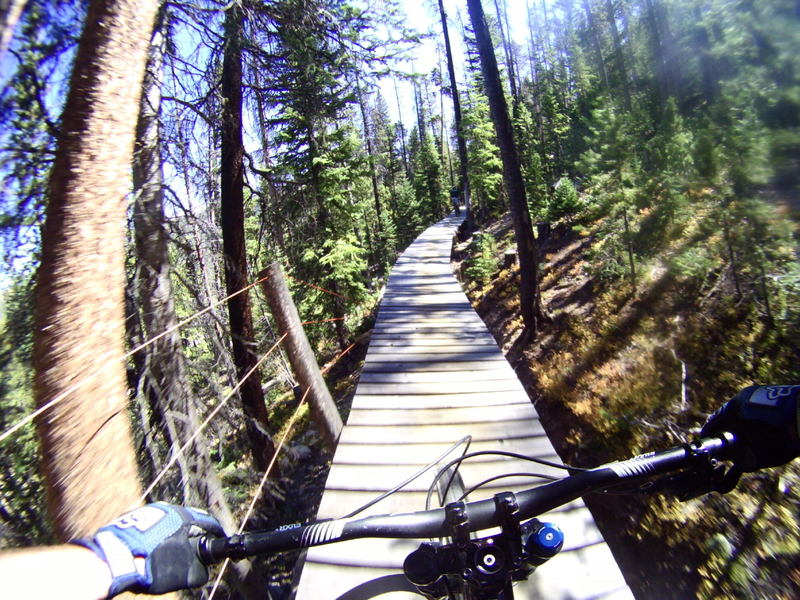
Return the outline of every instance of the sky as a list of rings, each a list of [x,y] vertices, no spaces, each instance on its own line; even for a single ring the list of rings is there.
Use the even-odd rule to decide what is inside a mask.
[[[409,62],[403,67],[406,72],[428,73],[438,66],[437,42],[442,43],[442,30],[438,7],[438,0],[403,0],[403,7],[406,13],[408,26],[422,33],[431,32],[436,37],[424,41],[422,46],[415,54],[413,65]],[[449,35],[453,49],[456,77],[459,82],[463,81],[464,50],[462,42],[462,23],[469,23],[466,0],[443,0],[448,19]],[[511,38],[522,45],[528,34],[527,5],[529,0],[506,0],[510,18]],[[407,82],[400,82],[399,87],[400,101],[403,108],[403,121],[408,125],[415,119],[412,86]],[[380,85],[382,94],[387,102],[392,120],[399,118],[393,81],[387,78]],[[484,10],[494,14],[494,6],[492,0],[483,0]],[[444,109],[452,114],[452,102],[447,101]],[[442,67],[447,78],[445,59],[442,55]]]

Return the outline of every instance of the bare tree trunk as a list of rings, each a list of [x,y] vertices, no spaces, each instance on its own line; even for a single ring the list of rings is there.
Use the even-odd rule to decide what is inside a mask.
[[[262,227],[269,227],[271,236],[282,252],[286,250],[285,227],[274,217],[279,208],[278,204],[280,195],[278,188],[272,178],[267,178],[266,183],[267,188],[266,201],[262,202]],[[259,89],[254,90],[262,147],[264,168],[268,171],[271,167],[269,131],[265,112],[263,93]],[[260,79],[258,70],[254,68],[253,73],[257,89],[261,87]]]
[[[593,50],[595,55],[595,62],[606,90],[610,89],[609,80],[603,57],[602,48],[600,40],[598,27],[593,14],[589,0],[582,0],[583,8],[586,16],[588,28]]]
[[[0,59],[1,61],[11,41],[17,23],[27,3],[27,0],[0,0]]]
[[[163,187],[159,122],[161,99],[160,79],[164,49],[164,38],[160,22],[153,35],[145,77],[137,127],[133,169],[135,202],[133,215],[138,272],[139,296],[144,334],[148,339],[163,336],[147,349],[145,376],[143,390],[152,406],[157,406],[165,424],[168,444],[173,451],[187,443],[199,428],[200,422],[186,373],[186,362],[180,337],[174,328],[178,321],[174,305],[167,235],[164,228]],[[184,504],[208,508],[220,521],[226,531],[235,531],[237,526],[224,494],[222,484],[211,462],[205,439],[199,435],[187,446],[178,462],[184,487]],[[234,584],[249,599],[263,598],[267,594],[263,578],[254,576],[250,561],[238,561],[233,564]]]
[[[406,147],[406,133],[402,118],[402,109],[399,96],[399,92],[396,80],[393,80],[397,106],[398,108],[398,122],[400,129],[401,140],[402,158],[405,172],[408,179],[412,178],[411,177],[407,148]]]
[[[279,263],[273,263],[259,275],[266,278],[262,285],[279,332],[286,336],[286,352],[297,380],[307,391],[309,404],[315,421],[327,448],[333,453],[343,426],[341,417],[323,378],[316,359],[304,331],[302,324]]]
[[[419,143],[421,148],[424,144],[424,139],[426,132],[424,110],[420,89],[415,77],[412,82],[413,86],[417,122]]]
[[[507,35],[508,24],[507,19],[507,11],[505,11],[505,5],[503,2],[503,11],[498,0],[494,0],[494,4],[497,15],[498,25],[501,37],[501,42],[503,47],[508,74],[511,95],[514,102],[518,101],[518,90],[512,52],[510,44],[509,35]]]
[[[724,237],[728,251],[732,274],[734,281],[737,299],[741,298],[742,294],[741,286],[738,274],[738,264],[735,253],[733,241],[727,216],[723,216],[723,229]]]
[[[386,246],[386,240],[383,231],[383,222],[382,209],[380,201],[379,189],[372,133],[369,126],[366,103],[361,86],[357,70],[354,74],[356,86],[356,93],[361,115],[364,132],[364,138],[366,142],[374,204],[376,212],[377,222],[376,233],[377,231],[377,255],[376,260],[382,274],[385,259],[388,253]],[[368,233],[368,225],[366,228]]]
[[[223,100],[221,159],[221,223],[225,263],[226,290],[229,295],[242,289],[248,284],[248,275],[244,228],[242,109],[242,56],[241,52],[242,8],[238,3],[232,3],[227,10],[225,20],[225,47],[223,60],[221,89]],[[274,453],[274,445],[269,433],[270,429],[260,378],[260,371],[256,368],[257,358],[253,351],[255,347],[249,293],[242,293],[230,299],[228,305],[234,359],[239,380],[245,380],[239,390],[247,420],[246,429],[250,440],[255,466],[260,471],[265,471]]]
[[[617,25],[615,12],[611,0],[605,0],[606,10],[614,44],[615,61],[619,75],[623,93],[624,107],[626,111],[630,112],[632,108],[632,100],[630,90],[630,84],[623,53],[621,38]]]
[[[665,42],[662,38],[661,28],[659,22],[659,11],[654,0],[645,0],[645,9],[646,13],[645,20],[650,31],[651,48],[653,67],[659,95],[659,110],[663,110],[668,98],[674,93],[673,83],[670,76],[669,67],[667,60],[667,52],[665,46]]]
[[[629,272],[633,290],[636,292],[636,275],[634,258],[632,234],[631,233],[627,209],[627,207],[623,207],[623,219],[625,232],[627,253],[628,253],[629,265]]]
[[[37,419],[48,491],[48,504],[58,537],[64,540],[87,534],[138,503],[141,492],[128,418],[124,357],[124,239],[125,197],[133,147],[135,122],[150,33],[157,8],[156,1],[97,0],[90,4],[76,59],[62,121],[62,132],[49,184],[49,200],[42,235],[42,252],[37,284],[33,357],[35,372],[34,395],[39,407],[61,396],[62,400]]]
[[[439,0],[439,8],[445,44],[447,63],[454,109],[454,114],[460,165],[460,180],[462,193],[466,208],[467,229],[472,229],[474,218],[472,214],[469,182],[468,175],[468,159],[466,143],[463,131],[461,107],[456,78],[447,22],[447,17],[444,9],[443,0]]]
[[[504,181],[509,198],[509,202],[514,228],[520,265],[520,308],[524,325],[524,340],[529,341],[537,335],[537,319],[541,312],[538,285],[538,263],[537,250],[526,200],[525,191],[517,149],[513,137],[513,130],[501,84],[499,72],[483,10],[480,0],[468,0],[468,7],[479,52],[483,77],[502,160]]]

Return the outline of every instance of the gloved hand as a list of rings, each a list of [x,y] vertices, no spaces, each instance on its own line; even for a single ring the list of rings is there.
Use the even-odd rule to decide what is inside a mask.
[[[74,540],[71,542],[90,549],[109,565],[112,576],[109,597],[128,591],[156,594],[202,585],[208,578],[207,568],[200,560],[197,554],[197,537],[208,533],[218,536],[225,535],[222,527],[214,517],[199,509],[176,506],[161,501],[139,508],[120,517],[98,530],[93,537]]]
[[[752,386],[745,388],[708,418],[701,431],[701,436],[708,437],[727,431],[733,433],[737,440],[734,464],[742,471],[747,472],[785,464],[800,455],[800,386]]]

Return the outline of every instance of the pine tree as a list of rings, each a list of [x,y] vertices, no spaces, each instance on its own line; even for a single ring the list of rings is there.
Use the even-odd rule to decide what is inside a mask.
[[[504,96],[494,51],[480,0],[468,0],[468,6],[471,20],[475,34],[481,62],[481,70],[503,164],[503,179],[508,195],[515,235],[520,266],[520,310],[524,324],[523,339],[530,340],[538,333],[538,319],[542,312],[540,303],[537,249],[527,204],[519,157],[514,140],[512,125]]]

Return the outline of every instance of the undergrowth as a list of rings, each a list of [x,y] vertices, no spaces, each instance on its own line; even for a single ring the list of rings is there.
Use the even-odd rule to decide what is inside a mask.
[[[586,227],[581,234],[561,226],[542,247],[542,295],[553,322],[543,324],[536,341],[524,349],[514,343],[521,330],[517,295],[518,267],[496,271],[488,279],[490,283],[466,281],[468,295],[517,368],[562,458],[586,466],[680,443],[695,435],[708,415],[745,385],[798,382],[797,344],[791,337],[792,328],[766,318],[761,303],[745,301],[734,292],[729,272],[715,262],[702,260],[702,245],[694,244],[701,223],[688,223],[663,254],[668,260],[642,262],[635,290],[627,279],[609,279],[599,265],[597,226]],[[795,488],[800,471],[795,464],[746,476],[736,491],[726,495],[713,494],[684,503],[658,496],[625,500],[586,498],[636,595],[645,598],[794,598],[800,579],[800,492]],[[502,255],[512,240],[500,236],[496,256]],[[487,232],[503,230],[502,220],[484,227]]]

